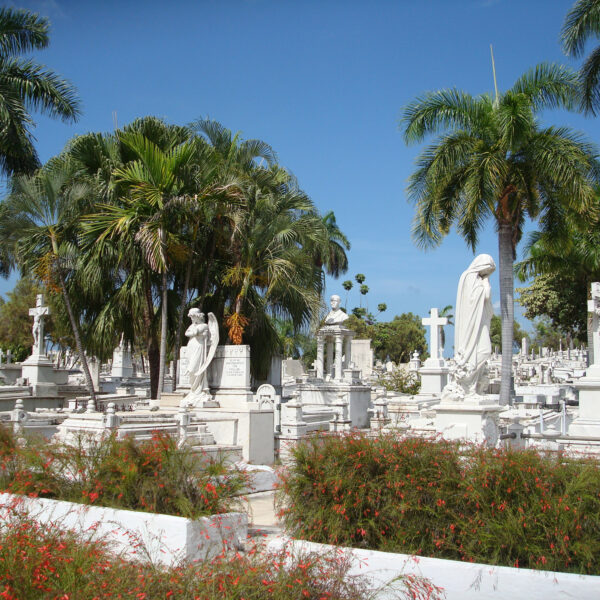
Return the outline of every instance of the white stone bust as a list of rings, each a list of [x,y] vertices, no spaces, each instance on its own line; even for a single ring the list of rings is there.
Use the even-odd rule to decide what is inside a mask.
[[[331,311],[327,315],[325,318],[325,324],[328,325],[340,324],[348,319],[348,315],[340,308],[341,300],[340,296],[334,294],[330,298]]]

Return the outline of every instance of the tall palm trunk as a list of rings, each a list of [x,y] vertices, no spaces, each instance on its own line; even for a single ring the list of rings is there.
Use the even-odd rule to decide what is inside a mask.
[[[156,394],[157,399],[160,399],[163,390],[166,364],[167,329],[167,291],[168,282],[166,268],[162,274],[162,282],[161,323],[160,351],[159,358],[159,373],[157,395]]]
[[[500,223],[498,236],[499,244],[499,264],[500,298],[502,344],[501,382],[500,391],[500,405],[509,405],[513,389],[512,374],[513,334],[514,312],[514,287],[513,264],[514,260],[513,247],[513,233],[512,226],[508,223]]]
[[[148,369],[150,377],[150,398],[157,398],[159,363],[159,352],[153,325],[153,320],[154,310],[151,285],[147,279],[145,292],[146,300],[143,313],[144,323],[146,334],[146,348],[148,359]]]
[[[75,340],[76,346],[80,359],[89,394],[93,401],[96,408],[96,397],[93,383],[84,351],[79,330],[79,326],[75,318],[70,301],[63,275],[59,271],[59,277],[61,289],[66,308]]]
[[[173,360],[174,364],[174,371],[173,390],[176,391],[177,380],[178,360],[181,344],[181,338],[183,326],[183,320],[185,308],[187,301],[187,297],[191,276],[191,272],[193,261],[193,252],[190,252],[190,256],[187,264],[183,290],[179,310],[177,327],[175,339]]]

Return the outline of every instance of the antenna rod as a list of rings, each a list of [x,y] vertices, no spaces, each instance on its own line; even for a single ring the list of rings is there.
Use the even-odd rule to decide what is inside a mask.
[[[499,98],[497,83],[496,76],[495,64],[492,44],[490,44],[490,48],[492,65],[494,83],[495,93],[495,98],[496,104],[498,104]]]

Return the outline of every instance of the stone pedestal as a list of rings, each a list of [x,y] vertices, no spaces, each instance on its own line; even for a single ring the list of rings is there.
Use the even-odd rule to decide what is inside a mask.
[[[505,409],[498,404],[499,400],[497,396],[481,396],[476,400],[461,402],[454,402],[442,403],[434,407],[436,431],[446,439],[460,439],[476,443],[484,443],[489,447],[495,447],[499,439],[499,413]]]
[[[299,383],[297,387],[303,405],[314,406],[331,406],[336,404],[341,392],[344,396],[348,403],[349,413],[349,417],[352,427],[363,428],[369,427],[369,418],[368,411],[371,400],[371,387],[356,383],[334,382],[324,382],[316,380]]]
[[[579,395],[579,412],[577,417],[570,425],[568,429],[568,435],[581,436],[600,437],[600,377],[593,365],[588,370],[585,376],[573,384],[578,391]]]
[[[428,358],[422,367],[418,370],[421,380],[421,388],[419,393],[423,395],[432,394],[441,395],[442,390],[448,384],[448,376],[449,370],[443,358]]]
[[[52,362],[45,354],[32,355],[22,363],[22,377],[26,378],[34,396],[47,396],[54,397],[58,395],[58,387],[55,381],[54,367]]]

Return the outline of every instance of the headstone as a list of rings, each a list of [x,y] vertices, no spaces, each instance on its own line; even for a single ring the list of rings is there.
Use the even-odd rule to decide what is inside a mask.
[[[370,339],[353,339],[351,342],[351,349],[352,361],[354,362],[356,369],[360,370],[364,380],[371,376],[373,369],[373,361],[374,357]]]
[[[6,362],[8,365],[12,364],[12,353],[11,349],[8,349],[6,355]]]
[[[217,347],[213,360],[208,370],[208,380],[211,391],[214,391],[215,397],[219,402],[224,401],[228,398],[233,402],[250,402],[254,399],[251,392],[250,353],[250,345],[228,345]]]
[[[133,368],[131,355],[131,351],[129,347],[122,338],[118,347],[113,350],[113,358],[111,370],[111,374],[113,377],[128,378],[133,375]]]
[[[522,337],[521,344],[521,352],[522,356],[526,357],[527,356],[529,351],[528,348],[528,338],[524,337]]]
[[[419,357],[419,352],[415,350],[409,362],[409,371],[412,372],[418,372],[421,367],[421,361]]]
[[[304,366],[301,360],[295,359],[284,359],[282,362],[282,378],[291,378],[296,379],[300,377],[305,374]]]

